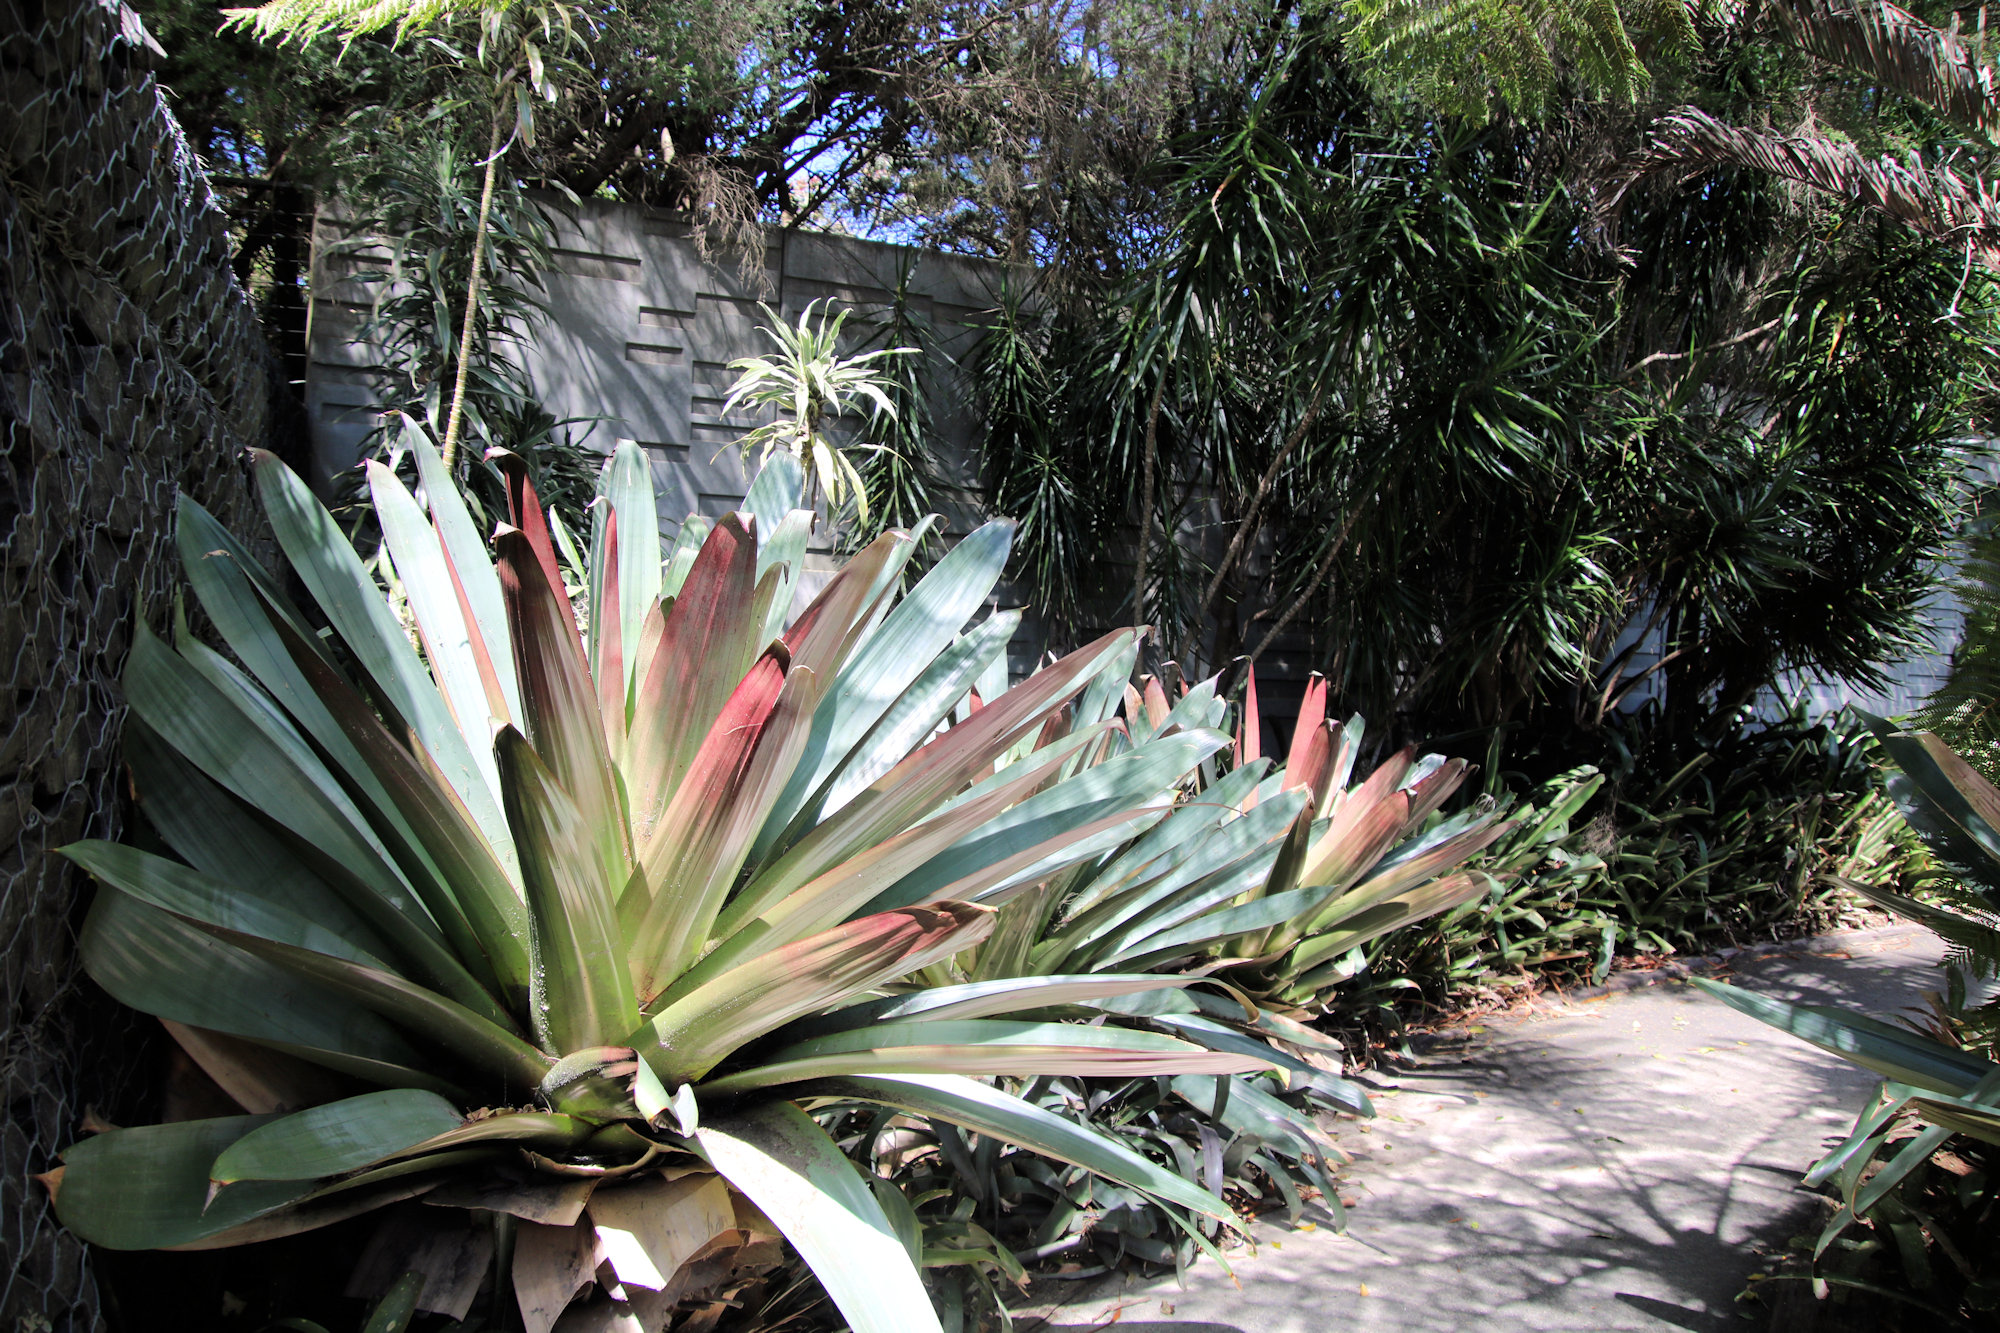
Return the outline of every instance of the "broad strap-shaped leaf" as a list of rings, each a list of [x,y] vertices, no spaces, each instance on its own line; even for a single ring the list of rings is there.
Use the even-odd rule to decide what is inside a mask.
[[[366,465],[367,480],[384,540],[422,640],[431,671],[471,755],[492,792],[498,795],[498,777],[490,742],[494,718],[485,678],[473,645],[475,630],[468,624],[438,534],[393,471],[371,458]]]
[[[372,829],[464,961],[479,971],[473,960],[483,953],[464,926],[456,893],[456,870],[435,862],[435,852],[381,769],[383,754],[392,755],[399,770],[437,773],[427,752],[417,746],[415,758],[382,724],[343,672],[329,659],[321,642],[265,579],[248,572],[229,540],[198,506],[183,501],[177,529],[185,571],[233,652],[255,675],[271,698],[303,729],[345,785],[355,804],[365,809]],[[476,846],[479,860],[493,866],[502,907],[514,897],[511,838],[493,845],[441,773],[434,782],[444,795],[432,804],[451,807],[467,827],[464,842]],[[212,672],[226,688],[233,673]],[[190,647],[196,667],[203,665],[199,652]],[[356,717],[365,719],[365,730],[356,732]],[[482,732],[479,749],[490,749]]]
[[[715,1168],[781,1230],[822,1283],[854,1333],[936,1333],[941,1328],[919,1274],[866,1181],[822,1129],[790,1102],[772,1102],[743,1113],[705,1121],[696,1131],[697,1145]]]
[[[229,791],[269,817],[275,828],[296,839],[301,850],[317,851],[310,865],[377,932],[414,976],[475,1007],[493,1001],[444,943],[438,926],[404,880],[369,825],[308,746],[249,683],[211,652],[204,660],[205,672],[162,644],[141,626],[136,631],[124,678],[127,699],[133,710],[161,739]]]
[[[1471,902],[1488,891],[1494,881],[1482,872],[1465,871],[1438,877],[1385,901],[1366,903],[1357,895],[1348,895],[1355,900],[1351,908],[1334,914],[1323,908],[1313,914],[1315,918],[1327,923],[1295,945],[1284,966],[1290,971],[1301,972],[1368,942],[1389,931]]]
[[[587,645],[587,667],[596,689],[596,710],[605,734],[607,749],[615,764],[623,749],[626,737],[628,688],[625,681],[629,673],[626,642],[620,617],[615,615],[592,615]],[[590,606],[615,608],[619,605],[620,549],[617,514],[604,506],[602,496],[593,541]]]
[[[138,1011],[192,1026],[218,1031],[296,1054],[313,1062],[387,1086],[422,1087],[447,1094],[455,1089],[429,1071],[436,1060],[421,1053],[369,1008],[219,938],[200,927],[120,892],[99,893],[86,919],[80,942],[81,959],[90,976],[118,1001]]]
[[[1135,810],[1175,786],[1188,772],[1229,743],[1219,732],[1174,733],[1084,771],[1030,798],[985,825],[878,895],[869,906],[877,911],[922,900],[994,862],[1124,810]]]
[[[301,480],[272,454],[252,449],[253,469],[267,516],[290,563],[380,693],[431,756],[496,846],[505,839],[505,826],[496,797],[436,685],[345,534]]]
[[[318,666],[337,675],[324,646],[246,550],[195,502],[184,496],[178,502],[175,533],[185,575],[229,649],[285,713],[327,756],[329,766],[380,806],[393,807],[320,698],[300,672],[279,633],[281,627],[309,645]]]
[[[534,933],[532,1011],[543,1044],[563,1053],[611,1044],[637,1024],[638,1016],[616,916],[616,882],[608,878],[592,828],[526,739],[509,726],[497,738],[503,790],[520,857]],[[524,680],[531,699],[536,687]]]
[[[1080,914],[1059,933],[1070,952],[1101,944],[1093,953],[1110,956],[1132,948],[1148,937],[1172,928],[1213,906],[1263,882],[1260,872],[1253,883],[1226,890],[1219,899],[1184,891],[1247,864],[1260,853],[1272,853],[1260,861],[1259,870],[1267,869],[1277,843],[1285,837],[1308,797],[1302,792],[1287,792],[1226,823],[1188,847],[1186,854],[1171,860],[1159,875],[1147,877],[1126,891],[1109,897],[1101,906]],[[1208,827],[1206,815],[1199,814],[1199,827]],[[1185,806],[1166,822],[1181,818]]]
[[[942,651],[851,750],[828,781],[827,793],[820,807],[823,816],[839,809],[885,774],[949,718],[952,708],[996,661],[1004,668],[1006,648],[1021,623],[1019,611],[998,611]]]
[[[477,635],[474,648],[484,671],[490,671],[499,705],[494,716],[522,724],[521,700],[509,640],[503,596],[486,543],[435,448],[420,430],[408,435],[426,500],[467,624]]]
[[[323,881],[241,803],[160,740],[141,720],[129,716],[122,734],[122,748],[141,810],[148,822],[174,852],[197,869],[244,892],[293,909],[365,952],[387,957],[390,948],[341,895]]]
[[[1509,832],[1516,826],[1493,822],[1489,821],[1448,839],[1422,853],[1386,867],[1322,907],[1305,926],[1310,934],[1329,928],[1339,917],[1397,897],[1453,869]]]
[[[1107,973],[1008,978],[923,989],[910,994],[867,1001],[837,1010],[812,1024],[813,1030],[844,1030],[874,1023],[914,1019],[936,1021],[979,1018],[1070,1005],[1103,998],[1178,990],[1201,982],[1201,978]]]
[[[113,1250],[153,1249],[186,1244],[227,1230],[299,1199],[312,1190],[310,1182],[282,1181],[251,1183],[210,1201],[210,1166],[224,1149],[274,1118],[266,1116],[239,1116],[115,1130],[85,1138],[64,1152],[64,1171],[54,1204],[64,1225],[83,1239]]]
[[[1694,977],[1693,984],[1736,1009],[1887,1078],[1951,1097],[1962,1097],[2000,1066],[1879,1021],[1821,1006],[1795,1005],[1707,979]]]
[[[638,846],[644,892],[630,890],[619,900],[619,916],[629,948],[632,975],[643,1000],[655,996],[704,949],[724,894],[733,885],[760,821],[738,818],[738,804],[752,796],[745,788],[758,747],[788,682],[785,649],[777,644],[751,668],[724,704],[672,801]]]
[[[2000,1145],[2000,1110],[1966,1101],[1918,1097],[1912,1103],[1924,1117],[1935,1125],[1950,1132],[1965,1134],[1990,1144]]]
[[[1895,733],[1884,724],[1875,730],[1885,751],[1925,800],[1913,803],[1904,782],[1891,781],[1890,789],[1911,825],[1938,856],[1985,892],[1989,900],[2000,906],[2000,824],[1995,824],[1994,794],[1988,783],[1934,735]]]
[[[795,510],[786,514],[771,528],[759,527],[760,536],[758,550],[758,602],[761,607],[759,642],[766,643],[783,636],[797,595],[805,557],[816,516],[809,510]]]
[[[59,853],[92,875],[99,882],[176,915],[376,967],[385,964],[337,933],[279,903],[248,894],[192,868],[124,844],[91,840],[67,845]]]
[[[764,458],[745,496],[743,509],[755,518],[760,533],[771,533],[790,514],[801,509],[803,502],[804,476],[800,461],[788,451],[774,450]]]
[[[399,1092],[372,1094],[314,1108],[254,1131],[216,1162],[215,1173],[219,1184],[225,1171],[296,1171],[336,1159],[354,1164],[340,1170],[359,1173],[326,1187],[329,1192],[413,1172],[485,1157],[491,1149],[529,1149],[555,1156],[574,1149],[601,1131],[602,1125],[563,1114],[539,1111],[504,1111],[461,1119],[453,1109],[449,1124],[434,1105],[426,1109],[405,1100],[389,1124],[380,1123],[374,1109],[355,1105],[373,1098],[412,1098],[429,1094]],[[411,1139],[410,1134],[427,1127],[433,1132],[421,1139]]]
[[[1153,1017],[1155,1023],[1185,1037],[1188,1041],[1217,1050],[1258,1059],[1286,1071],[1291,1088],[1309,1087],[1334,1104],[1351,1113],[1372,1117],[1375,1113],[1369,1098],[1359,1085],[1330,1073],[1231,1027],[1202,1016],[1179,1014],[1164,1014]]]
[[[748,1069],[703,1083],[703,1090],[730,1094],[846,1074],[945,1073],[986,1076],[1096,1076],[1114,1078],[1240,1073],[1269,1068],[1275,1063],[1268,1054],[1203,1047],[1154,1032],[1105,1026],[989,1019],[882,1022],[781,1047]]]
[[[1306,1114],[1296,1111],[1243,1077],[1183,1075],[1169,1081],[1173,1092],[1208,1117],[1236,1134],[1246,1135],[1265,1142],[1285,1145],[1296,1154],[1307,1157],[1330,1157],[1346,1160]]]
[[[972,616],[984,605],[1005,565],[1015,527],[1010,521],[993,521],[965,537],[919,581],[842,666],[816,716],[801,763],[778,806],[787,818],[840,767],[887,711],[954,641]]]
[[[1105,961],[1128,970],[1149,967],[1186,956],[1209,945],[1273,928],[1293,921],[1324,899],[1324,889],[1308,888],[1242,902],[1205,913],[1175,928],[1142,938]],[[1243,882],[1234,876],[1226,877],[1223,887]]]
[[[791,889],[784,879],[763,881],[739,894],[718,920],[716,934],[731,938],[757,918],[766,929],[759,937],[760,951],[786,944],[844,920],[863,907],[883,883],[896,881],[1012,806],[1037,787],[1052,770],[1054,764],[1027,765],[1008,782],[917,824],[840,862],[814,880]]]
[[[623,768],[635,841],[645,846],[679,788],[701,745],[759,649],[749,618],[755,591],[756,539],[738,515],[730,514],[709,530],[665,617],[660,640],[636,685],[632,724]]]
[[[218,1186],[247,1181],[302,1181],[343,1174],[407,1151],[458,1126],[464,1118],[454,1105],[432,1093],[416,1090],[384,1090],[313,1107],[256,1127],[216,1157],[208,1175]]]
[[[861,1100],[944,1121],[1081,1168],[1241,1230],[1242,1224],[1223,1200],[1089,1128],[972,1079],[953,1075],[887,1075],[831,1079],[807,1089],[816,1094]]]
[[[666,559],[662,574],[662,599],[674,599],[679,596],[696,560],[714,525],[707,517],[697,513],[691,513],[682,521]]]
[[[547,586],[562,591],[564,582],[550,521],[553,510],[545,510],[534,486],[525,460],[510,450],[494,448],[487,451],[486,459],[500,471],[507,485],[508,525],[522,533]],[[579,629],[571,619],[569,627],[579,653],[582,649]]]
[[[947,902],[880,913],[852,921],[734,967],[669,1003],[628,1041],[668,1087],[701,1078],[740,1047],[794,1019],[919,970],[978,942],[992,930],[993,910],[964,903]]]
[[[787,892],[814,879],[860,849],[896,835],[981,778],[992,775],[996,758],[1019,739],[1029,738],[1093,672],[1103,667],[1107,654],[1132,636],[1128,629],[1107,636],[1045,669],[911,754],[835,814],[810,829],[788,829],[781,854],[760,866],[744,893],[765,905],[783,896],[771,887],[781,883]]]
[[[1177,805],[1171,815],[1117,856],[1065,905],[1062,931],[1088,933],[1104,914],[1124,918],[1129,898],[1210,848],[1213,831],[1235,825],[1240,805],[1271,769],[1268,760],[1237,769]],[[1194,870],[1193,878],[1214,866]]]
[[[616,550],[616,600],[605,604],[617,608],[621,640],[628,658],[639,640],[648,613],[661,597],[662,556],[651,467],[642,448],[632,440],[619,440],[603,476],[602,495],[608,507],[607,523],[615,517],[618,535]],[[621,701],[631,686],[631,664],[627,660],[616,684]]]
[[[496,536],[497,566],[509,613],[527,722],[526,739],[567,796],[588,835],[584,847],[595,857],[603,877],[620,884],[630,872],[631,856],[623,808],[573,616],[560,582],[547,581],[523,532],[505,528]],[[527,853],[519,848],[515,831],[525,877]]]
[[[1384,761],[1366,781],[1342,797],[1324,829],[1316,839],[1302,875],[1306,883],[1344,889],[1366,871],[1393,844],[1407,826],[1411,802],[1408,796],[1398,789],[1414,758],[1413,745]]]
[[[385,964],[285,906],[240,893],[185,866],[119,844],[94,842],[73,844],[63,852],[104,883],[148,905],[181,918],[250,953],[333,988],[465,1058],[475,1068],[493,1072],[521,1087],[533,1087],[545,1065],[541,1054],[521,1040],[508,1015],[496,1009],[476,1013],[394,975]]]
[[[458,956],[512,998],[524,997],[528,986],[528,917],[516,879],[521,871],[510,830],[505,849],[495,848],[484,838],[456,794],[421,752],[414,754],[400,745],[351,686],[316,658],[288,625],[277,628],[303,677],[319,697],[398,814],[414,845],[422,850],[421,861],[404,848],[397,861],[423,893],[432,917],[444,927]],[[496,858],[504,849],[507,864]]]

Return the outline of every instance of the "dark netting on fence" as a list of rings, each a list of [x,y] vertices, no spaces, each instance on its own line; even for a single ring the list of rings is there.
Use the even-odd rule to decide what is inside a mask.
[[[50,851],[82,836],[117,836],[124,809],[116,754],[121,706],[117,682],[136,617],[165,629],[177,580],[169,526],[177,494],[193,495],[239,532],[251,531],[242,449],[266,442],[276,375],[248,301],[234,282],[223,219],[148,70],[150,38],[117,0],[0,0],[0,533],[0,1092],[0,1331],[18,1333],[98,1327],[99,1304],[84,1248],[59,1228],[32,1173],[50,1170],[58,1150],[76,1137],[85,1106],[131,1104],[144,1032],[93,989],[76,966],[76,934],[89,885]]]

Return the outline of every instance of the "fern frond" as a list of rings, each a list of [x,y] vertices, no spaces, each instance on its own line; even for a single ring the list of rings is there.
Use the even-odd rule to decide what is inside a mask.
[[[1996,100],[1995,76],[1987,57],[1984,8],[1978,11],[1976,34],[1970,45],[1960,36],[1955,19],[1952,29],[1935,28],[1904,9],[1878,0],[1786,0],[1770,10],[1781,30],[1798,46],[1816,57],[1861,73],[1882,86],[1927,105],[1954,124],[1992,141],[2000,131],[2000,100]]]
[[[394,28],[399,41],[410,33],[438,26],[463,13],[489,17],[507,8],[505,0],[270,0],[255,9],[224,9],[225,26],[249,31],[263,40],[281,43],[291,41],[304,45],[323,36],[336,35],[349,40]]]

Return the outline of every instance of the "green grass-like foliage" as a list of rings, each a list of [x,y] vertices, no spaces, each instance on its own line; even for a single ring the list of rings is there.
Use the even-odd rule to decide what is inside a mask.
[[[1919,1288],[1933,1287],[1928,1246],[1939,1230],[1922,1216],[1932,1159],[1947,1150],[1956,1134],[2000,1145],[2000,1066],[1977,1050],[1991,1047],[1991,1015],[1964,1015],[1961,966],[1952,966],[1954,1003],[1941,1006],[1935,1022],[1919,1025],[1829,1007],[1793,1005],[1720,983],[1699,980],[1695,983],[1737,1008],[1884,1077],[1863,1108],[1848,1138],[1811,1168],[1805,1183],[1826,1186],[1839,1203],[1813,1248],[1814,1263],[1829,1262],[1829,1248],[1857,1221],[1895,1240],[1908,1279]],[[1876,718],[1873,727],[1894,771],[1887,786],[1898,807],[1955,885],[1949,893],[1918,896],[1850,882],[1848,887],[1880,906],[1935,929],[1956,947],[1956,963],[2000,957],[2000,791],[1935,734],[1902,732]],[[1975,1281],[1963,1296],[1977,1308],[1990,1308],[1992,1293]]]
[[[126,758],[156,849],[89,841],[65,850],[102,885],[82,935],[85,967],[114,997],[160,1018],[246,1115],[110,1131],[72,1146],[56,1183],[59,1216],[83,1238],[114,1248],[213,1247],[290,1234],[449,1185],[496,1211],[546,1217],[551,1184],[589,1195],[571,1224],[636,1237],[614,1262],[626,1283],[656,1287],[706,1240],[775,1229],[795,1245],[857,1331],[938,1327],[912,1256],[861,1174],[799,1105],[830,1097],[894,1108],[1032,1149],[1228,1224],[1221,1200],[1113,1141],[968,1076],[1235,1075],[1272,1061],[1148,1031],[1057,1022],[1044,976],[968,992],[903,981],[986,939],[1008,898],[1166,816],[1181,780],[1228,740],[1195,724],[1144,740],[1113,763],[1076,771],[1058,719],[1077,696],[1116,690],[1136,632],[1115,632],[964,712],[974,682],[992,679],[1018,613],[979,614],[1007,558],[1011,526],[987,524],[903,590],[915,533],[883,534],[809,598],[799,597],[811,522],[796,461],[776,454],[738,512],[661,535],[646,458],[628,441],[608,464],[574,606],[541,505],[517,459],[493,458],[511,480],[511,521],[482,540],[434,451],[417,439],[422,501],[379,463],[368,467],[377,521],[408,611],[410,630],[305,485],[267,454],[253,465],[271,529],[312,605],[300,607],[208,513],[183,500],[177,538],[189,583],[234,661],[183,632],[171,644],[141,629],[127,666]],[[563,1246],[516,1247],[513,1277],[522,1293],[560,1284]],[[1063,985],[1063,1003],[1146,991],[1163,979],[1108,972]],[[528,1327],[545,1330],[561,1309],[528,1310]]]

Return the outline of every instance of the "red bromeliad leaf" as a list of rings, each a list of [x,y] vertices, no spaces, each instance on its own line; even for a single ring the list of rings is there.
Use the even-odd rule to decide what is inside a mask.
[[[518,529],[502,528],[495,538],[497,565],[512,630],[528,739],[587,824],[604,875],[612,884],[622,883],[630,871],[630,852],[618,789],[574,617],[559,581],[551,581],[532,555],[530,539]]]
[[[1318,731],[1325,720],[1325,709],[1327,694],[1327,683],[1324,677],[1315,672],[1311,675],[1302,700],[1300,712],[1295,722],[1294,737],[1303,737]]]
[[[1472,770],[1463,759],[1451,759],[1421,781],[1408,789],[1411,805],[1408,822],[1411,828],[1437,810],[1457,789]]]
[[[1157,677],[1147,676],[1144,682],[1144,704],[1149,724],[1155,730],[1163,726],[1171,712],[1171,706],[1165,691]],[[1183,680],[1181,694],[1186,695],[1187,687]]]
[[[1305,885],[1344,888],[1354,882],[1399,839],[1408,822],[1409,800],[1406,792],[1391,792],[1374,801],[1356,801],[1350,796],[1329,828],[1317,839],[1300,877]]]
[[[618,909],[629,942],[631,967],[643,1001],[657,994],[695,958],[707,940],[715,903],[734,881],[749,847],[747,838],[730,839],[735,809],[756,750],[786,682],[787,658],[782,645],[774,645],[743,678],[721,709],[666,811],[640,842],[638,859],[644,887],[627,889]]]
[[[512,716],[513,710],[508,701],[493,651],[494,645],[488,643],[480,627],[462,578],[452,558],[449,544],[441,544],[446,567],[461,614],[465,621],[471,648],[493,718],[520,726],[523,720]]]
[[[664,619],[657,645],[644,658],[633,708],[633,724],[626,748],[626,773],[635,839],[648,843],[707,735],[758,649],[749,618],[755,591],[756,543],[751,520],[732,512],[714,525]]]
[[[668,1087],[698,1079],[740,1047],[789,1021],[919,970],[978,942],[992,931],[994,910],[956,901],[886,911],[846,923],[730,969],[667,1006],[629,1041]]]
[[[818,594],[783,637],[797,664],[813,671],[829,687],[840,666],[872,619],[870,614],[890,590],[882,578],[889,563],[910,540],[904,533],[886,532],[841,569]]]
[[[546,515],[528,473],[525,461],[511,451],[492,448],[485,457],[500,468],[506,480],[511,525],[523,533],[549,585],[560,591],[564,586]],[[570,634],[577,634],[573,618],[570,622]]]
[[[1313,794],[1315,807],[1325,804],[1326,796],[1323,786],[1330,768],[1334,743],[1334,729],[1329,723],[1322,722],[1309,731],[1295,731],[1294,748],[1288,756],[1281,791],[1304,787]]]

